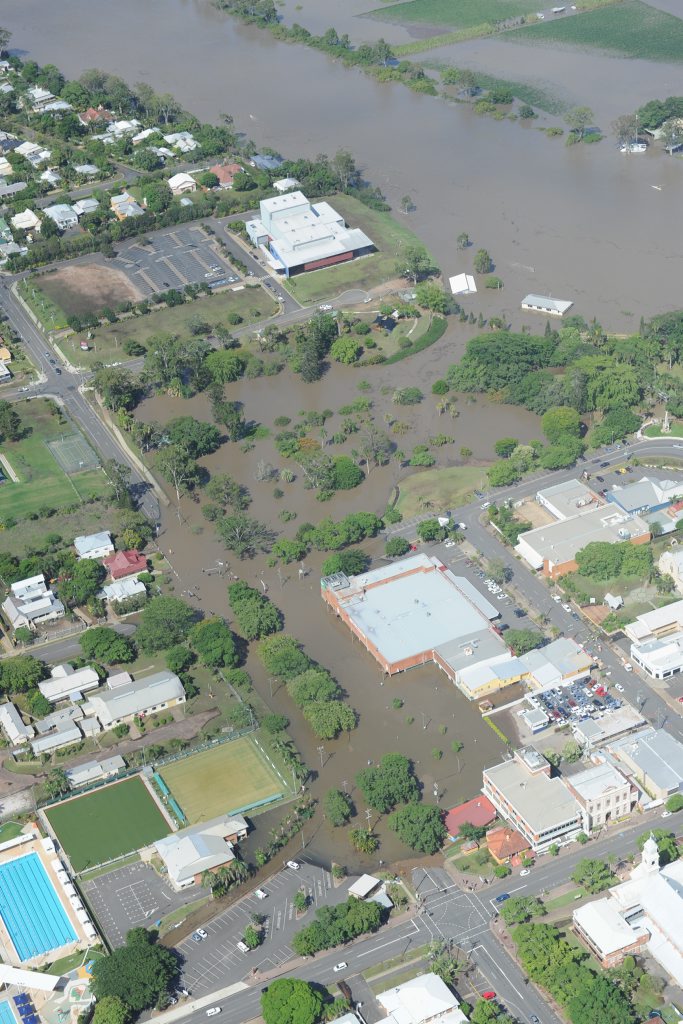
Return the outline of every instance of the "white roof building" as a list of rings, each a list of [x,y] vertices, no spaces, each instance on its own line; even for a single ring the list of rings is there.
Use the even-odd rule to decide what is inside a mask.
[[[100,559],[114,553],[115,549],[110,532],[106,531],[94,534],[76,537],[74,543],[79,559],[89,558],[90,559]]]
[[[166,866],[169,879],[176,890],[194,885],[204,872],[218,869],[235,859],[233,845],[241,838],[246,837],[248,828],[246,820],[239,815],[226,815],[183,829],[156,842],[154,846]]]
[[[169,145],[183,153],[191,152],[198,148],[199,144],[190,132],[183,131],[162,136]]]
[[[573,301],[555,299],[551,297],[534,294],[529,294],[522,299],[521,306],[522,309],[554,316],[563,316],[573,305]]]
[[[14,704],[10,702],[0,704],[0,726],[11,744],[23,744],[33,737],[34,733],[33,727],[25,725],[21,716],[18,710]]]
[[[151,136],[160,133],[160,129],[156,127],[152,127],[150,128],[144,129],[133,136],[131,140],[134,146],[147,139]]]
[[[64,606],[47,586],[43,574],[40,574],[12,584],[9,594],[2,606],[3,612],[14,629],[24,626],[32,627],[36,623],[44,622],[56,619],[64,615]]]
[[[78,216],[73,208],[66,204],[57,204],[44,208],[43,213],[53,221],[60,230],[64,230],[76,226],[78,222]]]
[[[639,732],[611,742],[608,748],[610,754],[617,758],[624,773],[632,777],[657,799],[665,799],[670,795],[683,791],[683,745],[672,735],[663,729],[647,728]]]
[[[97,175],[99,172],[97,165],[85,163],[85,164],[74,165],[74,169],[78,174],[89,177]]]
[[[441,1024],[462,1024],[468,1020],[459,1008],[457,999],[441,979],[435,974],[427,973],[380,993],[376,997],[377,1001],[387,1013],[387,1024],[424,1024],[428,1021],[437,1021]]]
[[[300,187],[300,183],[296,178],[287,177],[273,182],[272,185],[280,194]]]
[[[629,639],[635,643],[645,642],[669,635],[683,630],[683,599],[637,616],[635,621],[625,626],[624,631]]]
[[[162,671],[102,694],[92,694],[84,708],[85,714],[94,714],[105,729],[118,724],[137,715],[150,713],[168,708],[184,702],[186,698],[182,683],[177,675],[169,671]]]
[[[100,682],[97,672],[91,666],[75,670],[69,663],[55,666],[51,670],[51,678],[38,683],[38,688],[45,698],[55,704],[74,695],[89,691],[98,687]]]
[[[64,723],[59,728],[31,740],[31,747],[35,755],[40,755],[46,753],[50,753],[65,746],[73,744],[80,743],[83,738],[83,735],[76,722]]]
[[[11,217],[11,224],[16,230],[32,231],[40,229],[40,218],[32,211],[27,209]]]
[[[188,192],[193,192],[197,190],[197,183],[188,173],[180,172],[168,179],[168,184],[171,190],[174,195],[181,195]]]
[[[683,985],[683,932],[680,925],[683,920],[683,862],[678,861],[660,868],[657,843],[651,835],[644,845],[641,863],[632,872],[630,880],[614,887],[608,896],[589,905],[593,909],[588,912],[586,907],[578,908],[573,915],[575,928],[606,967],[617,963],[628,953],[644,945],[679,987]]]
[[[350,885],[348,890],[349,894],[361,900],[365,899],[373,893],[382,883],[380,879],[374,876],[367,874],[362,874],[355,882]]]
[[[584,809],[585,815],[586,830],[601,826],[629,815],[636,805],[638,796],[636,787],[612,764],[606,761],[564,778],[565,784]]]
[[[86,197],[73,203],[73,209],[79,217],[85,214],[94,212],[99,206],[99,204],[97,200],[91,197]]]
[[[246,230],[252,242],[266,252],[272,266],[288,276],[293,272],[311,270],[349,260],[375,248],[372,240],[360,229],[347,227],[342,216],[327,202],[312,203],[299,191],[295,191],[260,201],[260,217],[246,222]]]
[[[132,577],[116,581],[104,587],[98,596],[109,602],[123,601],[131,597],[146,593],[146,588],[144,584],[136,578]]]
[[[465,273],[463,273],[449,277],[449,284],[452,294],[459,295],[475,294],[477,291],[476,283],[473,276]]]
[[[115,755],[101,761],[92,761],[66,769],[65,773],[72,789],[99,780],[113,777],[126,768],[126,763],[121,755]]]

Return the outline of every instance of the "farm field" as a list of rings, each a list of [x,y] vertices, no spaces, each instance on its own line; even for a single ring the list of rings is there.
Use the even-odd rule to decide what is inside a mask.
[[[164,766],[159,773],[190,824],[208,820],[225,813],[245,810],[261,802],[283,794],[286,788],[269,764],[251,736],[245,736]]]
[[[45,813],[54,831],[69,857],[74,870],[79,872],[145,846],[170,833],[170,827],[140,778],[134,777],[85,795],[71,799],[46,809]]]
[[[369,12],[369,16],[382,20],[403,23],[418,23],[462,29],[480,26],[486,23],[491,24],[526,15],[539,9],[537,0],[456,0],[408,0],[408,2],[395,4]]]
[[[549,45],[558,44],[575,46],[586,49],[597,49],[623,56],[645,60],[678,63],[683,62],[683,20],[666,12],[651,8],[640,0],[623,0],[623,2],[561,20],[550,20],[506,33],[505,39]]]
[[[388,213],[372,210],[353,197],[339,194],[327,199],[342,215],[349,226],[361,228],[372,240],[378,249],[377,253],[359,258],[345,264],[296,276],[283,283],[298,301],[304,304],[333,298],[348,289],[360,289],[367,291],[396,277],[396,265],[397,253],[402,246],[421,243],[408,227],[403,226]]]
[[[96,362],[119,362],[130,358],[124,351],[125,342],[133,339],[143,345],[151,336],[164,332],[180,335],[189,331],[189,322],[198,317],[204,320],[213,328],[219,322],[232,329],[226,318],[231,314],[238,314],[246,324],[276,315],[278,306],[261,286],[246,286],[243,290],[235,291],[229,289],[179,306],[165,307],[144,316],[136,316],[118,323],[99,327],[91,333],[95,336],[89,340],[90,351],[82,351],[79,343],[87,337],[85,333],[73,335],[59,343],[59,347],[69,361],[75,365],[87,367]]]
[[[69,475],[64,472],[45,442],[58,440],[65,435],[77,435],[76,427],[69,421],[60,420],[46,399],[36,399],[18,406],[22,422],[29,432],[19,441],[6,441],[1,451],[19,480],[15,483],[4,469],[5,479],[0,488],[0,523],[8,517],[19,519],[45,508],[58,508],[80,502],[84,497],[104,495],[111,487],[102,469],[91,468]]]

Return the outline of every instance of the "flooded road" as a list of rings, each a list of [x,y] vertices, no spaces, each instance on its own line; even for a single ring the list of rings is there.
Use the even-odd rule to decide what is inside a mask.
[[[505,285],[505,302],[515,311],[523,294],[533,291],[575,300],[575,311],[620,331],[632,330],[639,317],[679,306],[677,283],[683,267],[678,227],[683,162],[662,156],[623,157],[608,139],[597,145],[566,148],[563,139],[550,139],[532,126],[477,116],[465,105],[413,94],[403,86],[380,84],[314,50],[274,41],[268,33],[244,26],[198,0],[149,0],[143,7],[131,0],[118,0],[119,21],[137,28],[114,53],[107,32],[92,33],[92,23],[106,24],[111,8],[101,0],[67,0],[55,7],[38,0],[4,0],[2,22],[13,34],[12,44],[42,62],[53,61],[72,77],[91,65],[107,68],[133,83],[144,79],[160,91],[170,91],[202,118],[215,119],[226,110],[255,141],[292,156],[317,154],[348,146],[372,181],[381,187],[396,208],[402,195],[411,194],[417,207],[409,222],[433,251],[446,275],[469,268],[470,256],[456,252],[455,238],[462,231],[492,254]],[[584,56],[562,55],[577,67],[575,97],[592,105],[600,122],[657,94],[661,81],[648,82],[648,64],[634,77],[633,62],[609,60],[604,66],[594,58],[590,76]],[[318,7],[334,25],[335,5],[325,0]],[[529,64],[523,47],[509,44],[520,64]],[[550,52],[534,47],[532,58],[548,62]],[[614,69],[612,77],[599,80],[598,67]],[[630,90],[621,89],[624,74],[630,76]]]

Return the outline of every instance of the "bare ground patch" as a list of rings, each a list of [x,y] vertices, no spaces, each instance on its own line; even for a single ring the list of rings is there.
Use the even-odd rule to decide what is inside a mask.
[[[69,316],[96,313],[106,307],[114,308],[120,303],[128,301],[136,302],[143,296],[122,271],[97,264],[82,264],[77,266],[65,266],[41,276],[36,283],[40,289]]]

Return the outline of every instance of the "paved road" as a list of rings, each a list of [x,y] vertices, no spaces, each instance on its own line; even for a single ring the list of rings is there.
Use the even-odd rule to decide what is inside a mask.
[[[79,641],[80,633],[72,636],[43,643],[31,645],[30,651],[33,655],[51,664],[57,664],[83,656]],[[110,627],[122,635],[129,636],[135,632],[136,626],[131,623],[115,623]]]

